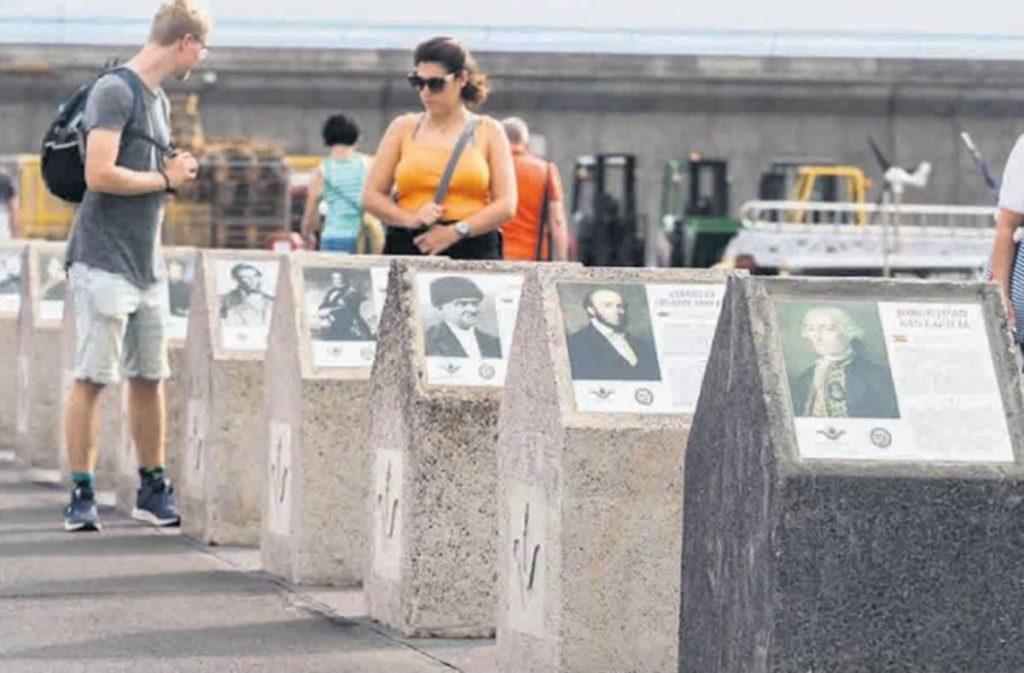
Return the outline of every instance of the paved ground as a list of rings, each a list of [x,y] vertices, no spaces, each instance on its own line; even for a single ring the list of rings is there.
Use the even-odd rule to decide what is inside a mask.
[[[60,510],[66,498],[65,489],[34,483],[4,455],[0,454],[0,671],[7,673],[209,672],[382,673],[448,672],[487,673],[494,670],[494,641],[407,640],[361,616],[363,603],[360,591],[292,588],[258,571],[258,553],[250,549],[203,548],[173,531],[161,531],[138,525],[107,507],[101,509],[105,529],[100,534],[65,534],[60,527]]]

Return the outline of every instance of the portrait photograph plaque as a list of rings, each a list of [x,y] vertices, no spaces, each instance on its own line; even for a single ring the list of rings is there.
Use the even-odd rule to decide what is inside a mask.
[[[266,348],[274,301],[273,291],[276,286],[279,263],[274,261],[215,260],[216,291],[221,331],[221,346],[230,350],[262,350]]]
[[[168,288],[168,303],[169,313],[167,331],[168,339],[183,340],[187,337],[187,326],[189,311],[191,290],[194,279],[195,254],[191,252],[176,253],[166,252],[165,257],[165,264]]]
[[[556,284],[563,318],[576,406],[578,412],[692,413],[696,406],[725,290],[722,284],[692,284],[563,282]]]
[[[808,459],[949,462],[1014,462],[1013,452],[981,305],[909,302],[775,300],[775,307],[781,338],[800,458]]]
[[[383,265],[371,267],[307,267],[303,269],[303,305],[308,325],[313,365],[324,368],[372,368],[376,350],[376,342],[380,317],[386,296],[389,267]]]
[[[57,253],[39,253],[40,278],[39,295],[39,320],[50,322],[60,322],[63,317],[63,309],[67,284],[64,266],[64,252]]]
[[[417,281],[427,368],[427,383],[438,385],[500,386],[504,384],[523,282],[522,274],[500,273],[454,273],[432,272],[418,274]]]
[[[0,249],[0,314],[14,315],[18,313],[20,306],[20,297],[22,278],[21,265],[22,267],[21,252],[13,247],[8,249]]]

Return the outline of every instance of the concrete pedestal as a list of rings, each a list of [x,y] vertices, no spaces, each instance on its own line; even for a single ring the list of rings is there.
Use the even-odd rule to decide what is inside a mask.
[[[371,415],[369,378],[376,348],[377,321],[384,301],[389,261],[385,258],[309,254],[294,255],[282,263],[266,364],[267,398],[268,487],[265,499],[261,545],[263,569],[297,584],[356,585],[361,584],[367,560],[370,458],[369,433]]]
[[[689,673],[773,673],[907,671],[992,673],[1024,669],[1024,642],[1017,616],[1024,608],[1024,558],[1022,403],[1014,350],[995,285],[837,280],[731,280],[690,439],[686,460],[680,670]]]
[[[63,273],[64,244],[32,241],[26,248],[22,260],[22,290],[18,321],[16,440],[18,462],[24,466],[49,471],[58,471],[63,440],[60,433],[64,402],[62,395],[61,329],[66,282]]]
[[[196,268],[185,349],[186,428],[184,461],[180,469],[178,493],[184,533],[204,543],[258,545],[267,465],[266,424],[260,421],[265,411],[264,360],[280,256],[268,251],[200,251]]]
[[[183,357],[185,337],[187,332],[188,298],[194,275],[196,252],[193,248],[171,247],[163,250],[168,272],[169,289],[168,360],[172,375],[165,380],[163,388],[165,407],[165,469],[172,483],[177,487],[185,433]],[[128,515],[134,507],[140,479],[138,471],[139,465],[137,452],[129,433],[119,447],[115,468],[117,508]]]
[[[22,268],[25,246],[23,242],[0,243],[0,371],[14,373],[18,372],[18,317],[21,301],[22,291],[21,286]],[[17,405],[18,384],[0,387],[0,450],[9,451],[16,451]]]
[[[620,269],[542,269],[527,277],[498,427],[499,577],[498,641],[500,669],[509,673],[589,673],[635,671],[668,673],[677,667],[683,459],[689,430],[724,291],[724,274],[701,271]],[[586,341],[594,319],[607,303],[621,307],[621,334],[637,358],[634,366],[601,341]]]
[[[373,473],[371,483],[372,541],[366,585],[370,616],[408,635],[487,636],[494,632],[496,601],[496,459],[497,417],[522,277],[530,265],[445,262],[427,271],[400,260],[393,263],[371,384]],[[482,357],[466,358],[460,346],[442,334],[438,305],[460,297],[475,300],[466,334]],[[442,280],[458,275],[462,280]]]

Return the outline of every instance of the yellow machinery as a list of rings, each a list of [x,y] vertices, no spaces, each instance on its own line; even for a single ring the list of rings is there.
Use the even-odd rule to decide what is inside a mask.
[[[16,168],[18,184],[19,198],[18,218],[21,237],[55,240],[64,240],[68,235],[75,211],[72,206],[52,195],[47,189],[41,175],[40,159],[39,155],[18,155]]]
[[[865,204],[868,187],[868,179],[860,167],[846,166],[809,165],[799,167],[791,200],[807,202],[842,202],[858,204]],[[805,211],[795,211],[796,222],[808,222],[813,214]],[[857,212],[855,216],[857,224],[866,225],[866,216],[864,212]]]

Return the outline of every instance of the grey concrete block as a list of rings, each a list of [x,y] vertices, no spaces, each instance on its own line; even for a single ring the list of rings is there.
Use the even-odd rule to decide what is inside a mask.
[[[8,242],[0,245],[0,371],[17,373],[18,369],[18,316],[21,300],[22,261],[25,248],[25,243]],[[16,451],[17,392],[19,385],[8,385],[0,387],[0,450]]]
[[[282,262],[266,364],[267,473],[268,485],[264,501],[261,547],[263,569],[297,584],[354,585],[361,584],[367,560],[369,479],[371,462],[369,435],[371,413],[369,394],[378,318],[384,299],[389,263],[388,258],[329,254],[296,254]],[[333,273],[351,289],[340,315],[319,317],[320,307],[342,291],[331,286]],[[346,309],[362,309],[358,321],[348,322],[353,316]]]
[[[496,461],[497,415],[503,389],[498,384],[505,361],[426,356],[438,352],[436,340],[426,338],[423,320],[430,317],[429,283],[445,274],[477,274],[476,282],[508,282],[499,273],[522,276],[532,265],[479,262],[441,262],[430,270],[397,260],[392,267],[371,384],[373,468],[370,499],[373,534],[366,580],[370,616],[408,635],[486,636],[494,633],[496,598]],[[482,309],[494,326],[494,307],[500,303],[503,312],[517,309],[519,289],[488,287]],[[498,331],[504,356],[511,341],[512,325],[505,323]],[[461,375],[477,384],[488,380],[492,385],[454,385]],[[479,347],[481,352],[497,353],[492,339]],[[432,383],[448,379],[452,384]]]
[[[33,241],[26,247],[23,258],[21,303],[18,316],[17,406],[16,416],[17,458],[25,466],[47,470],[58,470],[63,441],[59,432],[63,409],[61,359],[61,327],[65,281],[63,277],[64,244]]]
[[[674,671],[677,661],[683,459],[702,369],[708,355],[726,276],[715,271],[541,268],[526,280],[498,428],[498,544],[499,596],[497,640],[501,670],[516,673]],[[599,353],[570,354],[571,336],[590,328],[581,302],[591,289],[615,288],[625,300],[630,338],[657,340],[659,370],[641,381],[591,381],[586,367]],[[611,412],[592,408],[587,398],[597,388],[638,402]],[[673,405],[662,408],[650,399],[672,392]]]
[[[216,251],[200,251],[191,298],[185,352],[186,423],[184,460],[180,469],[178,490],[184,534],[206,543],[258,545],[267,466],[266,426],[259,421],[264,412],[264,358],[273,302],[272,295],[281,255],[263,251]],[[236,292],[238,284],[248,282],[258,284],[248,294]]]
[[[1004,671],[1024,669],[1024,643],[1016,616],[1024,605],[1021,504],[1024,500],[1022,405],[1016,359],[997,287],[987,284],[833,280],[750,280],[731,280],[686,456],[680,671],[696,673],[735,672]],[[805,406],[796,401],[805,387],[795,375],[802,330],[818,333],[804,304],[842,307],[865,332],[854,345],[855,357],[874,358],[873,398],[855,396],[853,358],[843,374],[842,387],[826,386],[829,416],[819,417],[818,396]],[[891,383],[896,403],[877,404]],[[828,405],[841,402],[843,413]]]
[[[177,484],[179,476],[185,424],[185,398],[183,370],[184,366],[184,343],[187,330],[187,294],[184,306],[181,306],[182,297],[177,293],[190,291],[197,257],[195,249],[184,247],[164,248],[165,260],[170,264],[179,261],[181,265],[172,276],[169,272],[169,282],[182,284],[169,289],[171,314],[168,326],[168,360],[172,375],[164,381],[163,389],[165,408],[165,467],[172,484]],[[139,464],[135,446],[128,433],[116,452],[115,479],[118,510],[129,514],[135,505],[136,493],[140,480],[138,472]],[[179,270],[184,274],[180,279],[175,277]]]

